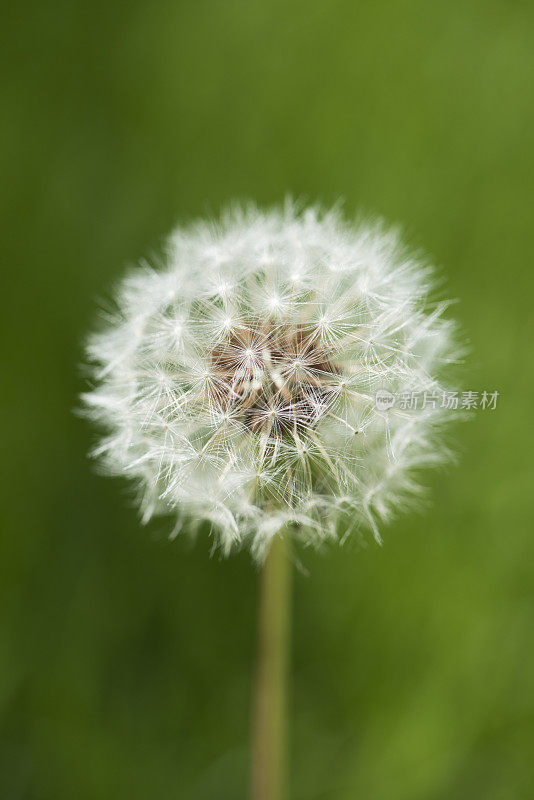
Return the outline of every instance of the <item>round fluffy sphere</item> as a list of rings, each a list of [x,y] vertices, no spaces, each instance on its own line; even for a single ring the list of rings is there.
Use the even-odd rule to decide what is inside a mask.
[[[201,222],[177,231],[169,238],[165,266],[160,272],[142,265],[125,278],[117,294],[117,309],[102,331],[91,338],[87,351],[95,369],[95,386],[83,397],[88,413],[108,430],[94,453],[112,474],[129,476],[137,482],[144,521],[159,513],[177,513],[176,533],[184,521],[210,520],[217,541],[225,552],[244,541],[260,559],[273,536],[283,529],[308,544],[354,529],[371,528],[378,540],[378,524],[420,490],[413,471],[441,461],[450,454],[438,434],[451,412],[442,405],[436,373],[457,356],[452,323],[441,318],[445,304],[428,305],[433,270],[405,250],[397,233],[377,223],[348,225],[337,211],[299,210],[290,204],[265,213],[251,206],[234,208],[218,222]],[[404,393],[425,393],[434,400],[424,405],[392,402]]]

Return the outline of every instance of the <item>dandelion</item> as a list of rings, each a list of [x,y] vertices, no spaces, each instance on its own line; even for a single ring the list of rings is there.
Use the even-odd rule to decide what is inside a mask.
[[[176,514],[178,532],[184,520],[209,522],[224,553],[245,544],[260,561],[274,536],[282,530],[305,543],[317,545],[350,526],[356,530],[370,529],[379,541],[379,526],[421,492],[414,475],[419,468],[445,460],[450,454],[440,441],[440,431],[450,416],[442,407],[410,410],[399,406],[384,411],[375,401],[377,391],[385,388],[394,395],[443,392],[435,374],[457,357],[451,322],[443,318],[444,304],[431,307],[432,269],[404,249],[397,232],[376,224],[350,227],[336,210],[324,213],[314,208],[299,212],[291,204],[264,214],[252,207],[234,209],[218,223],[201,223],[176,231],[168,241],[166,269],[158,273],[145,265],[125,278],[118,292],[116,312],[101,332],[91,338],[87,351],[94,368],[95,387],[83,397],[89,414],[108,431],[94,452],[109,473],[128,476],[137,483],[143,520],[164,513]]]
[[[440,378],[445,367],[459,358],[453,323],[442,316],[447,304],[433,302],[434,272],[424,259],[407,251],[397,231],[376,222],[350,225],[337,210],[299,209],[289,201],[281,208],[262,213],[254,206],[234,207],[217,222],[200,222],[178,230],[168,239],[164,269],[157,271],[144,264],[124,279],[117,292],[116,309],[104,328],[90,339],[87,352],[93,367],[94,388],[83,396],[88,415],[107,431],[93,453],[110,474],[128,476],[136,483],[143,521],[161,513],[175,515],[175,534],[185,525],[207,521],[223,554],[245,546],[260,563],[264,561],[265,603],[275,605],[281,573],[280,543],[289,537],[314,547],[352,531],[370,530],[379,542],[382,524],[422,494],[417,472],[450,458],[441,433],[452,412],[437,402],[422,409],[394,403],[386,408],[375,400],[379,391],[394,397],[417,393],[437,396],[445,390]],[[280,697],[265,687],[259,692],[258,719]],[[257,774],[265,760],[260,737]],[[278,796],[258,788],[256,797]],[[279,649],[286,635],[280,622]],[[274,669],[264,669],[267,684]]]

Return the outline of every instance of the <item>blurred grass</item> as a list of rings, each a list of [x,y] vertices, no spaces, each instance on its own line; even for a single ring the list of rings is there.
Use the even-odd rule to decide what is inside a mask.
[[[361,208],[404,223],[411,241],[426,246],[447,274],[449,292],[462,300],[455,309],[473,344],[462,388],[501,391],[497,411],[480,413],[459,431],[463,455],[459,468],[432,478],[433,504],[427,514],[402,518],[385,533],[385,545],[301,555],[311,576],[296,576],[291,797],[297,800],[472,800],[518,800],[533,797],[532,743],[534,739],[532,469],[532,247],[534,7],[528,2],[348,2],[215,2],[43,0],[3,8],[0,155],[3,179],[0,207],[3,223],[4,301],[2,310],[4,490],[0,563],[0,796],[9,800],[144,800],[148,797],[233,800],[246,796],[251,663],[253,655],[256,577],[246,554],[225,562],[208,559],[209,543],[167,543],[165,522],[141,530],[123,484],[95,477],[85,457],[93,433],[70,413],[83,384],[78,368],[82,339],[92,323],[96,299],[110,289],[126,264],[152,252],[175,221],[214,211],[234,196],[275,203],[286,193],[332,202],[342,195],[348,212]]]

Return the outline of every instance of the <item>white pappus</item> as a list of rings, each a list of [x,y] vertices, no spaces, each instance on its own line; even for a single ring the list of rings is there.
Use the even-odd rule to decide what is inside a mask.
[[[430,303],[435,281],[432,267],[405,249],[397,231],[378,222],[349,224],[338,210],[300,209],[290,202],[265,212],[252,205],[235,206],[216,221],[201,221],[175,231],[168,240],[164,269],[138,267],[120,283],[115,310],[101,331],[91,337],[87,349],[93,376],[92,389],[83,395],[85,412],[106,430],[94,453],[108,473],[132,477],[137,484],[143,521],[162,513],[176,513],[176,533],[184,523],[208,521],[224,553],[245,543],[256,558],[263,559],[272,537],[282,530],[308,545],[369,527],[379,541],[378,525],[420,494],[417,471],[450,458],[441,432],[452,413],[436,402],[423,408],[403,407],[398,403],[383,411],[375,402],[376,390],[385,389],[393,394],[444,391],[437,376],[460,355],[453,322],[442,317],[446,303]]]

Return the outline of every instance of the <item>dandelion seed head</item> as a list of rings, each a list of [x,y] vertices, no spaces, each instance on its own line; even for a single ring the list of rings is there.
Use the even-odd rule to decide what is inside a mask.
[[[398,233],[379,223],[350,225],[338,211],[300,210],[290,203],[265,213],[252,206],[232,208],[218,223],[202,222],[175,231],[168,241],[165,268],[156,272],[144,264],[125,278],[117,293],[115,314],[89,342],[87,352],[94,371],[94,388],[83,396],[86,413],[107,432],[93,452],[110,474],[129,476],[136,482],[143,521],[157,514],[176,514],[178,527],[184,519],[209,522],[224,553],[245,544],[261,560],[272,537],[284,527],[305,544],[318,544],[339,534],[344,524],[368,530],[379,540],[379,526],[420,493],[416,472],[450,457],[440,434],[450,414],[438,405],[420,412],[393,407],[384,412],[375,405],[375,392],[385,386],[392,393],[444,390],[437,376],[459,357],[454,324],[442,316],[447,304],[429,304],[433,284],[432,269],[405,249]]]

